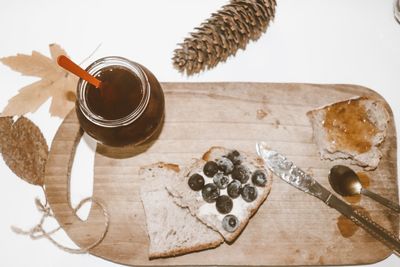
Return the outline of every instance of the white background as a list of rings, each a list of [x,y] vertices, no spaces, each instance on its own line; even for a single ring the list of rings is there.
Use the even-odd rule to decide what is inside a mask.
[[[85,58],[100,44],[100,48],[84,66],[102,56],[117,55],[129,58],[145,65],[162,81],[250,81],[273,82],[342,83],[358,84],[372,88],[381,94],[392,107],[397,125],[400,117],[399,99],[400,79],[400,25],[394,21],[392,0],[279,0],[275,20],[259,41],[250,44],[245,52],[241,51],[227,62],[210,71],[188,78],[178,73],[171,65],[172,52],[189,32],[227,1],[217,0],[165,0],[139,1],[127,0],[45,1],[0,0],[0,57],[23,53],[29,54],[33,49],[49,56],[48,44],[55,42],[61,44],[75,61],[80,62]],[[37,196],[43,197],[41,190],[18,179],[1,161],[0,168],[0,266],[117,266],[112,263],[90,255],[72,255],[59,250],[46,240],[33,241],[23,236],[18,236],[11,232],[10,226],[15,225],[25,228],[32,226],[40,219],[32,201]],[[80,158],[73,167],[72,200],[75,204],[84,197],[90,195],[91,171],[93,164],[93,152],[83,142],[78,152]],[[18,89],[37,79],[21,76],[0,64],[0,110],[6,105],[8,99],[17,93]],[[42,129],[49,144],[60,123],[58,119],[50,117],[47,112],[49,105],[48,101],[38,112],[29,115]],[[374,266],[400,266],[400,258],[392,256]],[[59,235],[59,240],[70,245],[64,235]]]

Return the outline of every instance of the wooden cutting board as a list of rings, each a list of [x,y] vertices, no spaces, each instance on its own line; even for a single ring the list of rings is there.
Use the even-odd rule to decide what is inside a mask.
[[[312,131],[306,112],[317,107],[356,96],[366,96],[384,101],[379,95],[367,88],[350,85],[276,84],[262,83],[163,83],[166,101],[166,113],[164,125],[158,137],[148,144],[128,149],[113,149],[98,145],[95,158],[93,196],[104,203],[110,216],[110,228],[104,240],[89,253],[114,262],[130,265],[311,265],[364,264],[380,261],[392,253],[388,249],[361,229],[342,222],[338,212],[328,207],[321,201],[294,188],[275,177],[270,195],[255,215],[239,238],[231,245],[224,244],[215,249],[166,259],[148,260],[148,240],[143,209],[138,191],[141,183],[137,175],[139,167],[160,161],[175,163],[183,165],[193,158],[198,158],[210,147],[216,145],[255,153],[255,142],[261,140],[267,141],[272,148],[285,154],[298,165],[310,173],[323,185],[330,189],[327,177],[330,167],[343,161],[320,161],[312,135]],[[73,110],[60,127],[52,143],[45,179],[46,192],[49,203],[59,223],[74,242],[83,248],[97,240],[103,231],[104,219],[101,210],[93,204],[88,221],[82,221],[73,214],[69,198],[69,178],[76,147],[82,133]],[[389,106],[387,106],[391,117],[385,142],[381,146],[383,157],[377,170],[367,173],[370,181],[370,189],[398,203],[396,159],[396,137],[393,116]],[[399,215],[363,196],[357,205],[364,208],[372,218],[389,230],[399,234]],[[346,232],[344,237],[339,230],[339,226]]]

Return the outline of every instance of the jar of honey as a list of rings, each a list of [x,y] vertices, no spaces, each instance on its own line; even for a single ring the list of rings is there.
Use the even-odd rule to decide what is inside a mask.
[[[101,143],[110,146],[116,146],[137,145],[142,143],[149,139],[158,129],[162,124],[164,113],[164,97],[161,86],[153,74],[143,66],[124,58],[112,56],[99,59],[90,65],[86,70],[90,74],[101,81],[101,85],[98,89],[80,78],[77,88],[76,113],[81,126],[85,132]]]

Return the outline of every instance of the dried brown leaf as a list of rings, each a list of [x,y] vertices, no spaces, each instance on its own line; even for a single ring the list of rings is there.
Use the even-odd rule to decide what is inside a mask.
[[[1,153],[3,145],[4,144],[9,140],[9,138],[11,131],[12,124],[13,122],[12,117],[0,117],[0,153]]]
[[[52,44],[50,44],[49,47],[52,60],[56,62],[58,57],[58,56],[63,55],[67,55],[66,51],[59,45],[54,43]]]
[[[2,112],[1,116],[12,116],[16,115],[19,116],[25,114],[29,112],[35,112],[48,98],[50,93],[48,87],[51,86],[51,81],[47,80],[41,80],[20,89],[18,94],[11,98],[8,102],[8,104]]]
[[[40,77],[42,78],[58,76],[58,67],[54,65],[54,62],[49,58],[34,50],[31,55],[19,54],[15,56],[5,57],[0,59],[1,62],[9,67],[13,70],[19,72],[23,75]]]
[[[69,74],[68,76],[63,79],[56,81],[52,86],[53,93],[53,97],[52,102],[50,108],[50,112],[53,116],[57,116],[62,118],[65,117],[74,106],[75,104],[75,91],[77,84],[78,78]]]
[[[50,115],[64,118],[73,107],[75,98],[75,89],[79,79],[58,66],[56,60],[59,55],[66,55],[66,53],[58,44],[51,44],[50,47],[51,59],[35,51],[30,55],[17,54],[17,56],[13,56],[0,58],[0,61],[14,70],[24,75],[40,77],[40,81],[35,82],[20,89],[18,94],[9,100],[7,105],[0,116],[20,116],[30,112],[35,112],[48,98],[52,98],[52,102],[50,108]]]
[[[29,183],[42,186],[44,182],[44,175],[48,154],[48,147],[45,139],[39,128],[31,121],[25,117],[21,117],[12,125],[8,140],[2,145],[2,152],[3,158],[8,167],[18,176]]]

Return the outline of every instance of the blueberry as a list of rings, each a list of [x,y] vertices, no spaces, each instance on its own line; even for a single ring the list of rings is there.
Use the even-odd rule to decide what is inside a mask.
[[[201,190],[204,186],[205,182],[204,177],[197,173],[191,175],[188,181],[188,184],[191,189],[195,191],[197,191]]]
[[[242,187],[240,182],[238,180],[234,180],[228,185],[227,190],[228,195],[232,198],[236,198],[240,195]]]
[[[237,229],[239,225],[239,221],[237,217],[233,215],[226,215],[223,219],[222,224],[223,228],[228,232],[232,233],[233,232]]]
[[[205,201],[209,203],[212,203],[216,201],[219,196],[220,192],[219,188],[214,184],[213,183],[209,183],[205,185],[202,190],[202,196]]]
[[[232,161],[231,162],[235,165],[237,165],[241,163],[241,158],[240,153],[236,150],[234,150],[230,152],[227,156],[228,159]]]
[[[242,198],[247,202],[251,202],[255,200],[257,198],[258,192],[257,194],[257,189],[255,187],[248,184],[246,184],[242,189],[241,194]]]
[[[244,184],[247,182],[250,177],[250,172],[248,168],[246,166],[242,165],[236,165],[233,170],[231,175],[233,179],[238,180],[243,184]]]
[[[233,207],[233,203],[232,199],[229,196],[225,195],[221,195],[223,196],[219,196],[216,201],[216,209],[217,209],[219,213],[223,214],[227,214],[231,211]]]
[[[219,167],[217,168],[225,174],[230,174],[232,171],[234,166],[231,160],[226,157],[221,157],[219,159],[218,157],[215,161]]]
[[[253,173],[252,177],[252,181],[254,185],[262,187],[267,183],[267,178],[265,173],[261,170],[257,170]]]
[[[205,175],[209,177],[213,177],[218,171],[218,164],[213,161],[208,161],[204,166],[203,171]]]
[[[224,189],[228,186],[229,182],[229,178],[222,173],[220,172],[219,172],[214,176],[213,180],[214,184],[220,189]]]

